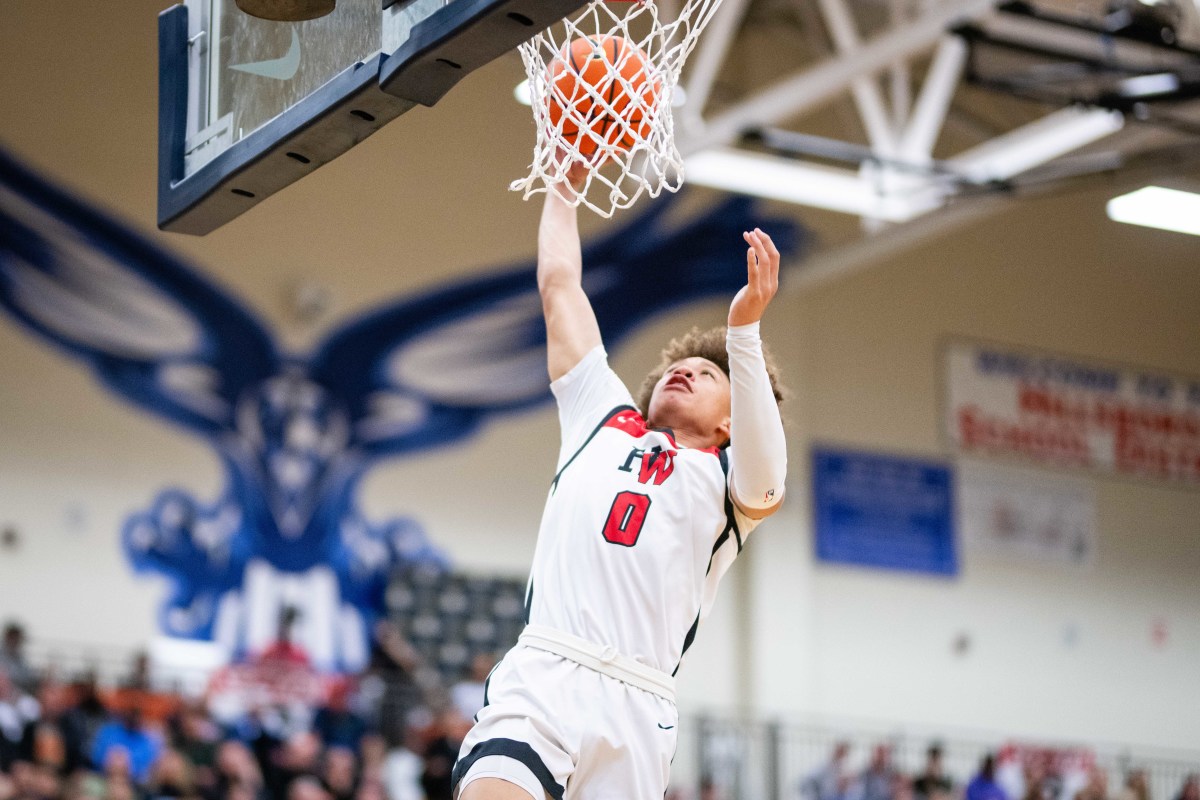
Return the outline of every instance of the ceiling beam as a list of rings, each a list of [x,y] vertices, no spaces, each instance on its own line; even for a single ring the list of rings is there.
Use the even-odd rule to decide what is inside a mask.
[[[895,62],[932,47],[954,25],[990,14],[997,0],[960,0],[932,8],[913,21],[874,38],[852,54],[838,56],[812,68],[806,68],[724,111],[707,122],[703,130],[683,137],[679,143],[681,152],[687,155],[716,145],[734,143],[748,129],[774,124],[818,106],[849,87],[857,78],[876,74]]]

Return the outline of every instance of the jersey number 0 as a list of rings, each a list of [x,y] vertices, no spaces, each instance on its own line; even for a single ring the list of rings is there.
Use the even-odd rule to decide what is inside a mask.
[[[652,499],[648,495],[627,491],[621,491],[615,497],[603,529],[603,536],[608,542],[627,547],[634,547],[639,537]]]

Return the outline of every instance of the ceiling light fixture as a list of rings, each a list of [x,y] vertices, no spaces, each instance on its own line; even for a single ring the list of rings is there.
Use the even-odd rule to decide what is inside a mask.
[[[1132,192],[1109,200],[1106,207],[1107,215],[1115,221],[1200,236],[1200,194],[1157,186],[1147,186]]]

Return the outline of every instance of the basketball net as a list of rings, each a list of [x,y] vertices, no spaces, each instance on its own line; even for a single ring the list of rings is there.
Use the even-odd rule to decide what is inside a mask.
[[[644,192],[654,198],[663,190],[677,191],[683,183],[683,163],[674,141],[672,106],[682,66],[721,0],[688,0],[676,20],[663,25],[653,0],[613,3],[595,0],[579,14],[534,36],[519,48],[525,65],[537,136],[529,175],[510,184],[510,190],[523,192],[524,199],[559,185],[559,192],[571,206],[585,205],[607,219],[619,208],[629,208]],[[580,69],[571,59],[571,46],[581,39],[592,39],[597,56],[603,58],[606,35],[625,38],[626,46],[609,48],[617,53],[616,62],[602,81],[590,83],[563,72]],[[586,178],[578,190],[566,179],[567,170],[575,163],[587,164]]]

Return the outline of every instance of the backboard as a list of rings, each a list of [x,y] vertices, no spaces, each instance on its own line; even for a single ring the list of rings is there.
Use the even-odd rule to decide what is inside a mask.
[[[432,106],[463,77],[586,4],[583,0],[340,0],[331,15],[303,22],[271,22],[241,13],[233,0],[188,0],[160,13],[159,180],[158,225],[164,230],[196,234],[208,233],[341,154],[418,104]]]

